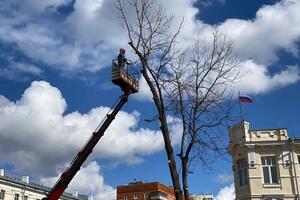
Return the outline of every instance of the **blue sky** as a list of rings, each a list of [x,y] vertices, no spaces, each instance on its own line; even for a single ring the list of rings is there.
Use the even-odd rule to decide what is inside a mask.
[[[53,0],[49,1],[25,0],[21,3],[16,0],[0,1],[0,166],[15,174],[29,174],[35,181],[50,185],[85,142],[91,133],[121,93],[120,89],[110,83],[110,62],[117,54],[120,47],[129,49],[125,31],[110,0]],[[274,128],[283,127],[288,128],[290,136],[299,137],[300,89],[299,49],[300,29],[299,1],[295,0],[276,1],[272,0],[253,1],[225,0],[206,0],[201,3],[190,0],[164,0],[162,4],[169,5],[167,11],[178,19],[185,18],[185,24],[180,37],[191,40],[197,37],[207,40],[214,26],[219,24],[219,29],[235,42],[234,54],[241,63],[241,70],[246,74],[234,88],[254,98],[256,103],[243,105],[243,111],[252,129]],[[146,181],[159,181],[171,186],[162,140],[157,123],[147,124],[144,120],[152,117],[155,112],[146,86],[141,82],[142,90],[139,94],[133,95],[94,152],[70,187],[83,193],[93,194],[96,199],[109,199],[114,197],[114,190],[117,185],[128,183],[134,179]],[[224,191],[218,197],[232,193],[232,183],[231,160],[227,155],[227,159],[216,160],[213,171],[204,171],[198,164],[192,167],[193,174],[189,176],[191,193],[212,193],[217,195],[219,191]],[[176,146],[176,124],[174,124],[173,141]],[[134,60],[136,56],[128,50],[127,55]],[[224,129],[224,146],[227,140],[227,133]]]

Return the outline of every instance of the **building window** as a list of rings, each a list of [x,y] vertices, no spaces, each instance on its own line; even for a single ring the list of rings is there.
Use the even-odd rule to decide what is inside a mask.
[[[124,200],[128,200],[128,196],[126,195],[124,195]]]
[[[138,194],[134,194],[134,198],[135,200],[138,199]]]
[[[148,195],[146,194],[148,193],[144,193],[144,199],[146,200]]]
[[[14,200],[19,200],[19,194],[15,193],[14,198]]]
[[[278,184],[278,178],[276,166],[276,160],[275,156],[264,156],[266,157],[261,157],[263,173],[264,177],[264,183],[267,184]]]
[[[28,200],[28,196],[24,196],[23,200]]]
[[[240,186],[243,186],[248,184],[248,172],[247,170],[246,159],[244,158],[237,160],[237,165],[239,177],[239,180]]]
[[[4,200],[5,195],[5,191],[3,190],[1,190],[0,193],[0,200]]]
[[[262,200],[284,200],[281,198],[277,198],[275,197],[276,198],[272,197],[269,198],[267,197]]]

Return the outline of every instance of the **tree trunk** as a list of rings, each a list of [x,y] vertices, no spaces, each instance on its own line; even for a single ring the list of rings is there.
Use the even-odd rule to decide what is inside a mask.
[[[171,142],[169,131],[166,118],[165,109],[163,105],[163,101],[160,97],[157,90],[160,90],[160,88],[155,88],[154,84],[153,84],[149,75],[147,72],[147,66],[148,64],[145,58],[139,50],[134,46],[132,42],[129,42],[129,44],[133,49],[138,56],[142,64],[142,68],[143,68],[141,72],[147,83],[150,88],[151,92],[152,93],[154,102],[159,115],[159,119],[161,124],[160,128],[162,132],[164,140],[166,153],[167,153],[168,163],[174,189],[176,200],[183,200],[183,197],[180,183],[179,176],[177,169],[176,162],[174,158],[173,148]]]
[[[162,132],[164,140],[166,153],[167,153],[168,163],[174,189],[176,200],[182,200],[183,198],[182,192],[180,184],[179,177],[177,169],[176,162],[174,158],[174,154],[173,149],[171,142],[169,131],[167,123],[166,116],[164,111],[164,107],[161,104],[161,102],[155,89],[148,75],[146,70],[143,70],[142,73],[150,88],[152,92],[154,101],[158,112],[159,114],[159,119],[161,124],[160,128]]]
[[[167,123],[165,115],[164,114],[160,120],[161,122],[161,130],[163,134],[165,145],[165,149],[167,154],[168,160],[169,168],[171,175],[174,188],[174,189],[176,200],[183,200],[182,190],[181,189],[178,172],[177,170],[176,163],[174,157],[173,149],[169,135],[169,132],[167,127]]]
[[[182,166],[182,176],[183,188],[185,200],[188,200],[189,198],[189,191],[187,178],[188,168],[187,163],[188,165],[188,158],[184,157],[185,158],[181,158]]]

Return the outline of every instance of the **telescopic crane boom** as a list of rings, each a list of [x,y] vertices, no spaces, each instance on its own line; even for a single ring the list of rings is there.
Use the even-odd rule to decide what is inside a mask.
[[[117,85],[119,85],[124,93],[116,105],[111,113],[107,114],[106,119],[99,126],[92,135],[88,142],[84,146],[79,152],[65,172],[63,173],[47,195],[43,200],[58,200],[66,189],[73,178],[80,169],[80,168],[84,162],[90,154],[109,126],[115,118],[115,117],[122,107],[127,101],[130,94],[138,92],[139,87],[138,85],[138,81],[126,71],[125,72],[124,68],[119,66],[113,60],[112,69],[112,82]]]

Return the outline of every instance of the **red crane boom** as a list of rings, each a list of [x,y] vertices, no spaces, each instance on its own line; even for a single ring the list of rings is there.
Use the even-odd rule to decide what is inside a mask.
[[[80,168],[84,162],[91,153],[93,149],[104,134],[107,129],[114,119],[117,114],[123,106],[127,101],[130,94],[138,92],[139,87],[138,85],[138,81],[133,77],[125,71],[123,67],[119,67],[113,60],[112,71],[112,82],[115,84],[120,86],[124,93],[121,97],[119,101],[116,105],[111,113],[107,114],[106,118],[103,123],[99,125],[100,128],[96,130],[88,141],[84,146],[79,152],[65,172],[63,173],[47,195],[43,200],[58,200],[63,193],[66,189],[73,178],[80,169]]]

